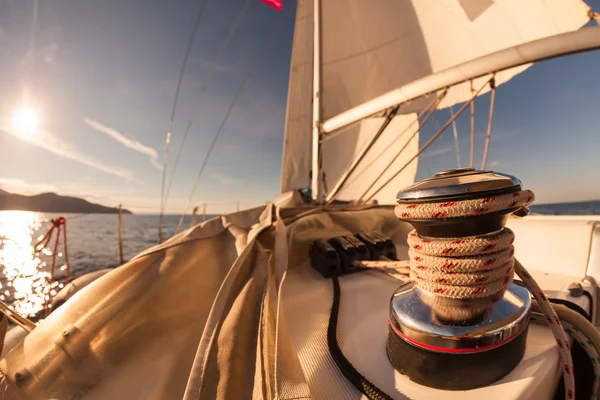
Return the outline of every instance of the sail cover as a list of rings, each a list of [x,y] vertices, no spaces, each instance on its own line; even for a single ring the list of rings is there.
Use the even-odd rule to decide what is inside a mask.
[[[321,0],[321,117],[321,122],[407,83],[484,55],[530,41],[578,29],[589,21],[588,7],[582,0],[402,0],[363,1],[359,0]],[[313,0],[299,0],[298,5],[291,66],[282,173],[282,192],[310,186],[313,58]],[[380,140],[390,143],[401,133],[406,138],[397,140],[392,146],[371,149],[370,154],[379,161],[365,170],[372,160],[364,159],[353,175],[362,174],[343,190],[338,198],[348,200],[359,197],[395,155],[411,132],[405,132],[406,127],[427,102],[418,100],[410,106],[401,108],[398,120],[390,125]],[[377,125],[369,118],[346,128],[346,132],[325,143],[322,149],[322,169],[330,186],[334,184]],[[416,161],[375,197],[381,203],[392,203],[395,196],[389,194],[414,181],[417,165]],[[470,83],[465,83],[452,88],[438,107],[443,108],[467,100],[471,95]],[[530,66],[526,65],[495,74],[498,86]],[[407,160],[418,151],[418,134],[404,151],[403,158]],[[474,81],[476,89],[482,85],[486,78]],[[397,170],[405,163],[398,161],[391,168]]]

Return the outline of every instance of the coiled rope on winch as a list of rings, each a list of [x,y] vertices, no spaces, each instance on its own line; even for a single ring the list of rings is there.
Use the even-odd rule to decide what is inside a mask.
[[[501,294],[512,281],[515,272],[529,289],[539,305],[557,341],[565,384],[566,399],[573,399],[575,395],[574,373],[568,338],[556,313],[541,289],[521,264],[514,257],[513,232],[505,228],[500,231],[485,235],[467,237],[445,238],[421,237],[414,230],[408,235],[411,279],[415,285],[423,290],[445,298],[456,299],[475,299],[492,298]],[[529,205],[535,200],[533,192],[526,190],[486,198],[417,204],[398,203],[395,208],[396,215],[404,220],[417,219],[437,219],[469,217],[503,211]]]
[[[410,277],[415,285],[429,292],[435,293],[441,296],[457,299],[463,299],[489,297],[504,291],[513,279],[514,273],[514,250],[513,246],[514,234],[508,228],[499,233],[465,240],[442,239],[436,238],[422,238],[415,232],[411,232],[408,237],[409,253],[411,260]]]

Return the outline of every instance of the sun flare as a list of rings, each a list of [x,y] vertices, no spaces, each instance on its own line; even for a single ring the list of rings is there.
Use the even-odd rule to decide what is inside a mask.
[[[39,117],[38,113],[35,109],[28,107],[24,107],[14,111],[12,118],[12,122],[14,133],[23,139],[28,140],[32,139],[35,135],[39,122]]]

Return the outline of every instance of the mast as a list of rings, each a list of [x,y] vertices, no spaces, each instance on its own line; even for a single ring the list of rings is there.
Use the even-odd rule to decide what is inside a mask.
[[[321,79],[321,70],[320,66],[321,60],[320,44],[321,40],[320,35],[320,0],[314,0],[314,9],[313,18],[314,22],[313,67],[313,99],[312,122],[312,156],[311,191],[313,200],[318,200],[320,197],[320,190],[319,177],[320,169],[319,162],[320,118],[321,103],[320,99]]]

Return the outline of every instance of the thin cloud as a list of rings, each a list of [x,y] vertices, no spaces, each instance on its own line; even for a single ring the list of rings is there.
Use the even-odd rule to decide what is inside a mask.
[[[231,65],[226,65],[222,63],[215,64],[214,60],[209,60],[203,57],[193,57],[190,59],[190,63],[194,64],[206,69],[214,69],[215,72],[222,72],[233,73],[239,71],[238,67]]]
[[[218,184],[222,186],[230,186],[235,185],[240,183],[240,181],[232,176],[226,174],[220,173],[215,173],[217,172],[210,174],[210,178]]]
[[[52,185],[41,183],[31,183],[18,179],[14,178],[0,177],[0,187],[1,189],[11,193],[31,195],[29,194],[37,194],[47,192],[55,192],[58,190]]]
[[[135,151],[148,156],[152,165],[158,170],[162,170],[162,167],[158,161],[158,153],[156,149],[145,145],[136,140],[131,139],[111,128],[97,121],[87,117],[82,118],[86,124],[96,130],[107,135],[124,146]]]
[[[427,157],[445,154],[448,153],[455,151],[455,147],[450,145],[448,145],[428,152],[424,152],[421,156],[422,157]]]
[[[75,161],[79,163],[95,169],[102,172],[116,176],[130,182],[140,182],[134,176],[132,172],[128,170],[112,167],[94,159],[75,147],[63,141],[49,132],[38,130],[35,135],[34,139],[27,141],[30,143],[46,150],[58,156]],[[2,118],[0,121],[0,130],[18,138],[23,140],[19,135],[13,132],[8,122]]]

